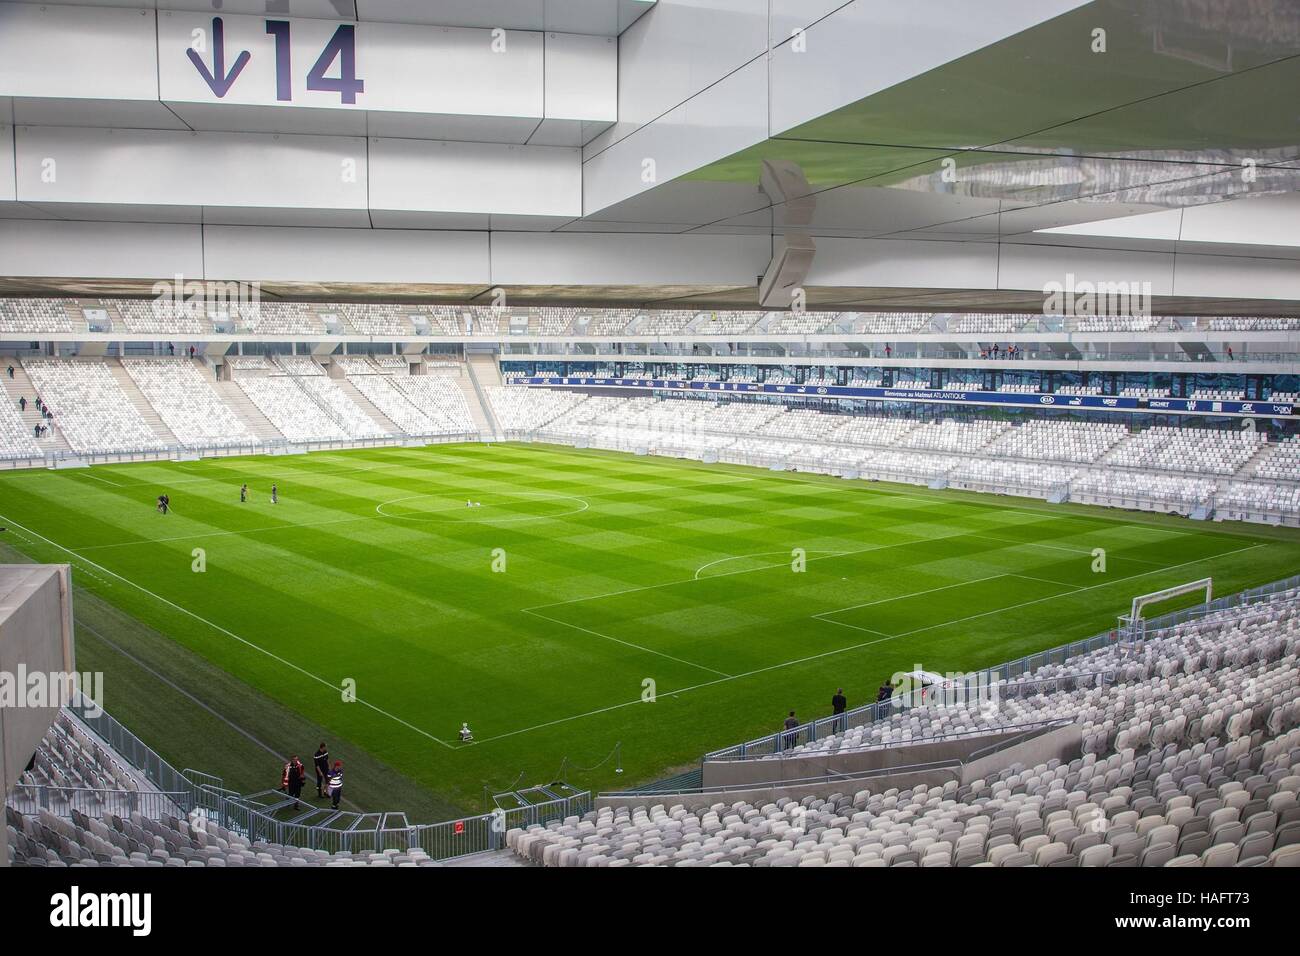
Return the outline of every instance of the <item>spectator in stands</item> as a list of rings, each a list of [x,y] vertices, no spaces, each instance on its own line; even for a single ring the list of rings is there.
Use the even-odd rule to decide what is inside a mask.
[[[890,345],[886,343],[885,348],[885,356],[888,360],[892,354],[892,350]]]
[[[1227,357],[1230,362],[1234,360],[1234,354],[1233,350],[1231,346],[1227,346],[1226,351]]]
[[[843,688],[838,688],[835,694],[832,698],[832,715],[841,718],[834,723],[838,731],[847,729],[847,723],[843,716],[847,707],[847,703]]]
[[[329,755],[325,743],[322,741],[314,755],[314,765],[316,776],[316,783],[319,798],[324,796],[324,785],[329,775]]]
[[[15,372],[14,368],[11,363],[7,368],[8,375],[12,380],[14,377],[14,372]]]
[[[168,343],[168,350],[169,356],[174,356],[175,352],[174,345],[173,343]]]
[[[783,749],[790,749],[797,745],[797,729],[800,723],[796,717],[794,710],[790,710],[784,722],[784,728],[786,732],[784,736],[784,745]]]
[[[890,681],[886,679],[879,688],[876,700],[879,703],[887,700],[892,697],[894,688]]]
[[[328,778],[328,788],[332,809],[338,809],[342,797],[343,787],[343,766],[341,761],[335,761]]]
[[[20,411],[25,412],[26,407],[27,403],[25,396],[21,396],[19,400]]]
[[[195,357],[195,348],[192,344],[189,348],[189,356],[191,360]]]

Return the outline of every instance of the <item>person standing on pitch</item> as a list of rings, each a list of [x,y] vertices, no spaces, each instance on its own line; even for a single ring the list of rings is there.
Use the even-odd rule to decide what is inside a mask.
[[[305,780],[305,768],[297,755],[293,755],[288,763],[285,776],[286,791],[294,800],[294,809],[297,810],[301,808],[299,800]]]
[[[338,809],[342,797],[343,787],[343,766],[341,761],[335,761],[330,773],[328,780],[329,795],[333,809]]]
[[[324,786],[329,774],[329,755],[325,743],[321,743],[314,755],[314,764],[318,797],[325,797]]]
[[[278,487],[274,482],[271,491],[271,502],[273,505],[278,503]]]
[[[240,503],[246,503],[247,499],[247,484],[241,484],[240,493]]]

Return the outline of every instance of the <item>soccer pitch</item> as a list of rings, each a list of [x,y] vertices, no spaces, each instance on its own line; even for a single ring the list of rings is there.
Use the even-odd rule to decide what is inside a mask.
[[[36,561],[71,561],[77,593],[79,665],[106,671],[106,706],[176,763],[273,788],[279,772],[276,754],[311,754],[319,731],[356,772],[348,785],[367,810],[398,810],[415,789],[431,792],[430,810],[483,807],[483,793],[552,781],[567,757],[570,784],[610,790],[676,771],[712,749],[776,730],[789,709],[805,721],[829,713],[829,697],[842,685],[852,707],[868,701],[889,674],[917,667],[942,672],[982,667],[1108,629],[1135,595],[1212,574],[1219,594],[1280,578],[1300,569],[1300,536],[1281,529],[1200,524],[1174,518],[621,454],[544,446],[468,444],[10,473],[0,476],[0,540]],[[623,776],[610,760],[591,771],[621,741]],[[172,514],[157,514],[155,499],[171,495]],[[463,720],[475,733],[471,745],[457,739]],[[1105,551],[1105,571],[1094,571],[1094,549]]]

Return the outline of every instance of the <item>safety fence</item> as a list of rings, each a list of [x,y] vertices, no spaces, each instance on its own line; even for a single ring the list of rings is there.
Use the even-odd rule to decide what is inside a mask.
[[[330,813],[319,823],[296,822],[287,812],[283,802],[260,807],[252,799],[221,787],[221,779],[192,769],[178,770],[101,708],[79,696],[67,709],[160,792],[95,791],[76,797],[76,808],[92,816],[114,811],[96,807],[121,806],[131,812],[130,800],[137,800],[136,810],[156,809],[150,801],[173,808],[169,812],[183,815],[198,811],[191,819],[201,826],[210,822],[248,839],[329,852],[381,852],[387,849],[421,849],[438,860],[505,847],[506,831],[586,813],[592,804],[590,792],[579,792],[544,802],[429,824],[411,824],[402,812],[363,813],[344,811]],[[54,791],[67,788],[46,788],[47,808],[67,816],[68,800],[56,798]]]
[[[19,783],[10,791],[5,804],[23,815],[34,815],[43,810],[62,817],[70,817],[74,811],[90,817],[118,816],[127,817],[137,813],[155,821],[193,809],[191,795],[183,791],[169,793],[149,790],[96,789],[43,784]]]
[[[259,442],[218,444],[195,446],[171,445],[147,449],[122,449],[111,452],[80,452],[63,450],[51,451],[39,457],[0,459],[0,469],[68,468],[94,465],[189,460],[200,458],[300,454],[320,451],[399,447],[418,447],[427,445],[482,441],[484,436],[476,430],[464,432],[393,436],[332,441],[292,442],[286,440]]]
[[[1067,661],[1120,641],[1119,631],[1108,631],[1083,640],[1068,643],[989,668],[947,679],[945,687],[936,689],[948,699],[981,701],[991,688],[1002,698],[1070,690],[1088,681],[1113,679],[1113,675],[1092,673],[1056,676],[1037,681],[1009,682],[1047,665],[1064,665]],[[704,754],[703,761],[758,759],[770,757],[856,727],[865,726],[931,702],[935,691],[921,688],[834,715]],[[1144,631],[1148,640],[1159,631],[1227,609],[1262,602],[1300,588],[1300,575],[1292,577],[1147,619]],[[990,722],[987,728],[997,730],[997,723]]]

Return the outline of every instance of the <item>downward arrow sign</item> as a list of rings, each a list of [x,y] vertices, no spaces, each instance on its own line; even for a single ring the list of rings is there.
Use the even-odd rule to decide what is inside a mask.
[[[219,17],[214,17],[212,23],[213,68],[211,73],[192,47],[187,49],[187,55],[212,91],[219,99],[224,97],[251,58],[251,54],[247,50],[241,51],[228,74],[225,70],[224,27],[223,20]]]

